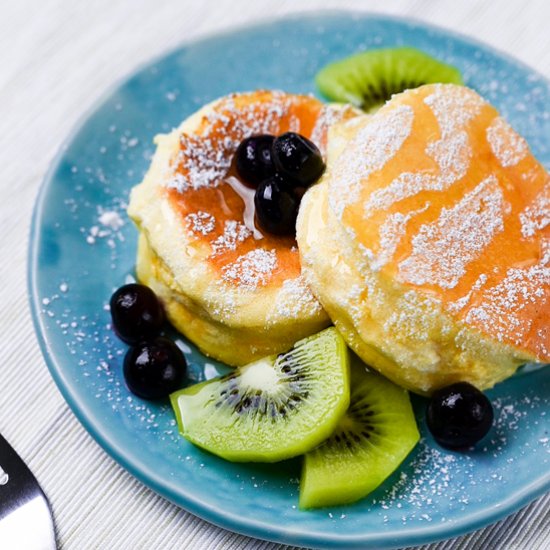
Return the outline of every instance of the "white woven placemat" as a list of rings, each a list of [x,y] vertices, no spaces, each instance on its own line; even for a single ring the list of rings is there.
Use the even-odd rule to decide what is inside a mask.
[[[83,3],[66,0],[5,0],[0,3],[0,124],[0,302],[2,306],[0,318],[1,379],[0,392],[0,430],[32,468],[50,499],[54,509],[59,546],[66,549],[260,549],[273,550],[282,546],[243,537],[213,526],[181,510],[143,486],[108,457],[77,422],[54,385],[36,343],[27,304],[26,275],[27,238],[33,202],[49,162],[74,123],[112,83],[141,63],[182,41],[259,18],[272,18],[295,10],[315,10],[328,7],[380,11],[414,17],[474,36],[515,56],[550,77],[550,4],[545,0],[469,1],[446,0],[332,1],[324,0],[261,2],[235,0],[162,2],[158,0],[92,0]],[[550,495],[546,495],[511,517],[485,529],[460,538],[424,547],[428,549],[550,549]],[[0,541],[0,548],[8,550],[4,541]]]

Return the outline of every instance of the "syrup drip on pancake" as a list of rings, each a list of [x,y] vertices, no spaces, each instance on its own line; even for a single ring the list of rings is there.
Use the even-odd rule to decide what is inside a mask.
[[[339,219],[357,250],[364,254],[368,266],[430,296],[454,316],[500,341],[528,349],[543,360],[550,360],[550,333],[547,326],[550,309],[550,255],[547,251],[550,240],[550,176],[529,151],[527,144],[493,108],[474,92],[462,87],[432,84],[403,94],[356,130],[343,153],[333,163],[329,187],[329,203],[332,213]]]
[[[262,234],[255,228],[250,208],[235,182],[239,183],[231,162],[239,143],[246,137],[265,133],[277,135],[291,130],[315,139],[321,151],[325,150],[327,127],[335,120],[355,115],[354,111],[326,106],[313,97],[285,94],[281,92],[259,91],[245,94],[232,94],[214,104],[211,111],[201,119],[195,132],[181,135],[179,152],[172,162],[165,188],[171,202],[179,213],[192,237],[191,245],[200,248],[207,245],[210,251],[206,259],[212,267],[218,271],[223,282],[235,288],[250,290],[270,284],[278,284],[287,279],[298,279],[301,271],[298,252],[294,238]]]
[[[260,230],[256,227],[255,220],[255,208],[254,203],[255,189],[246,186],[235,177],[231,176],[225,180],[241,198],[244,204],[244,209],[243,218],[244,224],[252,233],[256,240],[262,239],[264,236]]]

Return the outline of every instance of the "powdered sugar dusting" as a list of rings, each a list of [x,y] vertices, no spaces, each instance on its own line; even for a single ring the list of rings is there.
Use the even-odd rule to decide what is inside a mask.
[[[362,112],[350,105],[339,105],[329,104],[323,106],[313,129],[311,136],[311,141],[317,145],[324,157],[326,154],[327,139],[326,138],[328,129],[333,125],[337,123],[360,115]]]
[[[364,205],[365,218],[369,218],[373,211],[388,209],[391,205],[408,197],[416,195],[424,190],[443,190],[440,179],[430,174],[406,172],[401,174],[396,178],[387,186],[377,190],[370,195]]]
[[[425,191],[443,191],[447,189],[458,180],[465,176],[469,166],[472,153],[466,132],[462,131],[452,135],[445,135],[440,139],[427,144],[426,153],[435,159],[440,169],[439,175],[423,172],[406,172],[401,174],[387,186],[374,192],[365,203],[365,215],[368,219],[372,211],[388,209],[395,203]]]
[[[447,304],[447,308],[452,312],[457,312],[463,309],[467,306],[473,295],[481,289],[487,282],[488,276],[482,272],[468,293],[464,296],[454,301]]]
[[[437,119],[441,134],[440,139],[429,142],[426,147],[426,154],[435,160],[439,169],[439,175],[427,172],[404,173],[399,176],[386,187],[374,192],[366,203],[365,208],[366,218],[374,210],[386,209],[395,203],[418,194],[423,191],[444,191],[457,181],[465,176],[470,165],[472,153],[468,135],[463,129],[477,113],[483,104],[476,94],[472,97],[471,93],[452,87],[437,87],[436,92],[425,98],[424,102],[432,108]]]
[[[427,172],[404,172],[387,186],[374,192],[365,203],[365,217],[369,217],[372,211],[387,209],[395,203],[418,194],[423,191],[443,191],[465,176],[470,165],[472,153],[468,135],[464,130],[467,124],[476,116],[484,102],[475,93],[459,88],[437,86],[435,92],[424,99],[425,103],[431,107],[437,119],[441,134],[439,139],[429,142],[426,147],[426,154],[435,160],[439,169],[439,174]]]
[[[465,176],[470,164],[472,153],[468,135],[465,131],[457,131],[452,134],[443,133],[442,139],[428,143],[426,150],[427,154],[436,160],[440,170],[440,178],[442,185],[453,183]]]
[[[538,231],[542,230],[550,224],[550,180],[549,178],[544,189],[537,197],[533,203],[522,212],[519,215],[521,223],[521,232],[524,238],[532,237]]]
[[[98,219],[99,223],[109,228],[114,231],[118,231],[124,224],[124,221],[118,211],[110,210],[106,210],[101,212]]]
[[[493,153],[503,167],[511,167],[516,165],[528,155],[529,149],[526,141],[518,134],[513,129],[502,117],[496,117],[487,129],[486,134],[487,140]]]
[[[406,215],[399,212],[389,215],[379,229],[380,241],[380,252],[372,259],[371,266],[373,270],[377,270],[390,261],[394,254],[401,239],[406,233],[408,223],[412,218],[425,211],[429,208],[430,204],[428,201],[422,208],[408,212]]]
[[[366,118],[367,122],[359,131],[337,161],[333,170],[333,176],[330,181],[331,187],[331,199],[330,203],[337,215],[341,217],[345,208],[358,200],[364,180],[373,172],[382,168],[399,150],[404,142],[410,134],[414,115],[413,109],[407,105],[401,105],[388,112],[385,117],[372,118]]]
[[[472,90],[462,87],[450,85],[435,85],[435,92],[424,99],[424,103],[430,107],[437,119],[442,135],[451,135],[463,128],[474,118],[478,115],[482,108],[486,103],[479,95]]]
[[[224,233],[211,242],[212,254],[214,256],[223,253],[223,252],[236,250],[238,244],[242,242],[252,235],[252,232],[243,224],[235,220],[227,220],[224,225]]]
[[[176,170],[166,183],[166,187],[176,190],[181,193],[189,189],[199,189],[205,187],[217,186],[230,167],[231,159],[222,146],[217,146],[214,140],[210,137],[204,137],[193,134],[182,133],[180,137],[180,151],[176,160]]]
[[[97,206],[97,224],[91,226],[86,235],[86,242],[91,245],[95,244],[99,240],[104,240],[109,248],[114,250],[117,242],[125,240],[122,230],[125,224],[124,218],[118,209],[107,209],[101,206]],[[126,204],[121,201],[117,208],[123,209],[126,208]]]
[[[247,102],[242,100],[247,94],[233,94],[224,98],[205,114],[201,122],[200,129],[195,133],[181,133],[180,138],[180,150],[170,169],[170,175],[165,183],[166,187],[183,193],[188,189],[199,189],[205,187],[217,187],[226,175],[230,167],[233,156],[240,142],[247,137],[264,133],[277,134],[281,118],[289,114],[289,123],[295,131],[300,132],[300,119],[291,115],[291,109],[298,97],[276,92],[267,92],[262,102],[260,95],[257,101]]]
[[[511,341],[517,345],[522,345],[531,328],[533,321],[530,316],[523,315],[522,311],[531,304],[537,304],[540,308],[544,308],[548,302],[548,288],[550,284],[550,271],[549,258],[545,257],[539,264],[526,268],[512,268],[507,271],[506,276],[500,283],[484,292],[483,299],[479,305],[471,309],[466,316],[465,322],[486,328],[491,327],[491,333],[495,335],[499,341]],[[548,351],[540,347],[547,338],[547,334],[545,338],[539,338],[538,343],[540,356],[548,357]]]
[[[222,269],[222,279],[229,283],[235,284],[239,287],[249,290],[254,290],[259,286],[265,285],[270,279],[277,265],[277,255],[275,250],[267,250],[259,248],[251,251],[241,256],[236,260]]]
[[[503,214],[505,206],[502,191],[495,176],[491,175],[480,183],[474,190],[467,194],[452,209],[443,209],[437,222],[423,225],[412,241],[413,247],[411,255],[399,264],[399,273],[402,280],[418,285],[430,283],[438,285],[443,288],[454,288],[465,273],[466,266],[480,254],[498,232],[504,231]]]
[[[212,215],[207,212],[203,211],[199,211],[197,212],[188,214],[186,217],[186,222],[191,232],[199,234],[205,236],[212,232],[215,227],[215,219]]]
[[[319,303],[315,298],[302,276],[292,279],[288,279],[284,281],[282,286],[275,301],[275,310],[272,315],[268,318],[268,322],[273,319],[279,321],[280,316],[289,319],[293,319],[298,318],[304,315],[311,316],[320,313],[322,309]]]

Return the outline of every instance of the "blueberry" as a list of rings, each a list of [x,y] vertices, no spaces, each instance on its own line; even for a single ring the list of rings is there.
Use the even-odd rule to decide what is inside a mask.
[[[256,190],[254,199],[256,219],[262,229],[269,233],[280,235],[295,235],[295,230],[296,220],[299,202],[293,194],[291,190],[280,176],[276,175],[261,182]]]
[[[161,304],[154,293],[149,287],[139,284],[127,284],[115,291],[110,300],[110,307],[114,330],[121,340],[129,344],[135,344],[142,340],[154,337],[158,334],[165,320],[164,312]]]
[[[183,354],[176,344],[164,337],[159,337],[147,342],[142,342],[129,348],[125,356],[123,370],[125,381],[131,392],[140,397],[150,400],[164,398],[181,387],[187,366]]]
[[[316,145],[308,139],[301,135],[293,132],[287,132],[276,138],[273,143],[272,150],[272,157],[276,170],[287,179],[293,182],[295,186],[299,186],[306,187],[318,179],[323,173],[325,166],[320,152]]]
[[[272,145],[275,137],[271,135],[263,134],[265,135],[258,135],[247,138],[242,141],[236,151],[236,170],[241,179],[252,186],[256,186],[263,180],[271,176],[276,172],[271,157]]]
[[[494,414],[492,406],[488,398],[471,384],[464,382],[460,382],[448,386],[436,391],[432,396],[427,408],[427,424],[436,441],[442,446],[449,449],[463,449],[474,445],[486,435],[492,426]]]

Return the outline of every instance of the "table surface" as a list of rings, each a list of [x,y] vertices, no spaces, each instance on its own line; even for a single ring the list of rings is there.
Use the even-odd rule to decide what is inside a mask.
[[[4,304],[0,318],[2,374],[0,430],[29,465],[49,497],[55,517],[59,547],[68,549],[117,548],[262,549],[290,548],[241,536],[215,527],[174,506],[141,484],[106,455],[76,420],[53,383],[37,345],[30,317],[26,285],[26,264],[28,233],[34,200],[51,159],[74,124],[109,86],[141,63],[180,43],[236,25],[299,11],[314,11],[327,8],[369,10],[412,17],[470,35],[514,56],[550,78],[550,4],[545,0],[484,0],[393,0],[389,2],[320,0],[261,2],[235,0],[160,2],[156,0],[95,0],[87,3],[67,0],[21,0],[0,4],[0,118],[3,130],[0,134],[0,257],[0,303]],[[423,547],[427,549],[550,549],[550,493],[507,519],[463,537]]]

